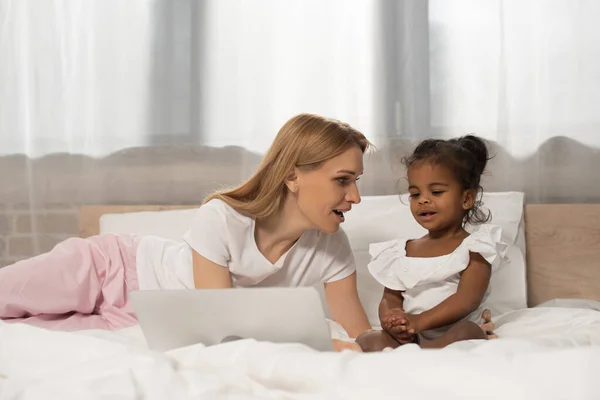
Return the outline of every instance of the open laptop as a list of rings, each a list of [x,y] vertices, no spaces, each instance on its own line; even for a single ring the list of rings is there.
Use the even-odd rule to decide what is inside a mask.
[[[219,344],[234,338],[243,338],[280,343],[301,343],[320,351],[333,351],[331,335],[325,316],[320,296],[315,288],[309,287],[299,288],[255,288],[176,290],[154,290],[136,291],[131,294],[132,303],[148,345],[153,350],[163,351],[199,343],[209,346]]]

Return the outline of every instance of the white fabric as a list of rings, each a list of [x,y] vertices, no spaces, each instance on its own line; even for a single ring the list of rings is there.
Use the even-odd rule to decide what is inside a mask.
[[[132,146],[145,146],[158,141],[187,144],[201,135],[206,144],[243,146],[262,153],[284,120],[301,109],[346,119],[376,139],[392,136],[417,137],[432,133],[453,137],[459,132],[475,132],[502,143],[513,156],[531,152],[550,138],[563,135],[588,144],[599,145],[597,106],[600,94],[591,89],[600,78],[600,59],[596,51],[600,31],[595,23],[600,7],[595,0],[579,0],[576,6],[565,0],[484,2],[475,0],[396,2],[302,0],[287,6],[276,0],[262,0],[258,2],[208,0],[167,2],[102,0],[77,1],[43,0],[0,1],[0,54],[4,65],[0,72],[0,153],[23,153],[34,156],[57,152],[103,154]]]
[[[445,137],[454,136],[459,132],[474,132],[501,143],[506,151],[518,159],[530,154],[552,137],[565,136],[575,141],[594,146],[600,145],[598,105],[600,101],[600,92],[590,89],[600,78],[600,55],[597,50],[600,37],[597,17],[600,13],[600,3],[595,0],[580,0],[575,3],[563,0],[525,1],[429,0],[428,7],[430,62],[428,71],[430,79],[430,122],[435,134]],[[533,168],[539,168],[540,176],[554,173],[540,169],[534,162]],[[510,169],[510,161],[505,165]],[[553,179],[561,179],[558,174]]]
[[[376,354],[344,353],[320,353],[299,345],[274,344],[246,340],[210,347],[199,344],[163,353],[149,351],[138,326],[120,332],[90,331],[76,333],[54,332],[24,325],[0,324],[0,399],[37,399],[41,398],[72,399],[129,398],[160,399],[223,398],[246,399],[352,399],[405,397],[419,399],[451,399],[484,398],[492,400],[519,399],[539,400],[568,399],[588,400],[597,399],[600,388],[597,372],[600,368],[600,312],[575,309],[541,308],[511,312],[497,319],[499,340],[461,342],[439,351],[424,351],[413,345],[403,346],[394,351]]]
[[[183,234],[190,228],[190,222],[194,217],[197,211],[197,207],[186,209],[179,209],[159,211],[150,211],[121,213],[103,214],[99,220],[99,233],[125,233],[134,234],[140,236],[157,236],[174,241],[183,242]]]
[[[553,299],[540,304],[535,307],[558,307],[571,308],[588,309],[593,310],[600,311],[600,301],[588,299],[564,298],[557,299]]]
[[[153,113],[153,98],[159,94],[155,86],[161,84],[154,75],[151,49],[156,46],[153,38],[156,30],[155,13],[161,11],[150,2],[123,2],[116,0],[77,2],[55,0],[41,1],[0,1],[0,56],[3,66],[0,70],[0,154],[22,153],[34,157],[48,154],[67,152],[90,155],[105,155],[125,148],[149,144],[151,134],[171,131],[172,126],[167,129]],[[186,107],[173,107],[175,120],[185,117]],[[184,72],[180,61],[173,71]],[[171,110],[171,105],[166,101],[161,108]],[[159,114],[165,113],[156,107]]]
[[[57,152],[71,152],[89,155],[105,155],[125,148],[163,143],[187,144],[202,139],[203,144],[214,146],[237,145],[259,153],[265,151],[279,128],[289,117],[302,111],[313,112],[344,119],[366,132],[379,132],[383,118],[375,117],[382,111],[376,99],[385,82],[376,72],[381,33],[375,28],[379,9],[368,2],[303,0],[290,7],[276,0],[262,0],[258,2],[204,0],[156,1],[92,0],[81,2],[46,0],[40,4],[31,0],[2,0],[0,4],[0,57],[3,61],[0,71],[0,154],[21,153],[36,156]],[[309,19],[312,28],[305,29]]]
[[[466,237],[457,248],[449,254],[437,257],[411,257],[406,255],[406,241],[413,238],[404,238],[371,245],[370,252],[372,259],[368,266],[369,271],[380,284],[391,289],[403,291],[403,307],[409,313],[419,314],[433,308],[456,292],[459,284],[461,274],[469,265],[471,252],[480,254],[490,265],[493,273],[505,262],[504,258],[507,246],[502,240],[501,228],[486,223]],[[479,308],[465,318],[476,323],[481,320],[481,312],[486,308],[490,290],[489,285]],[[442,328],[422,333],[424,337],[430,339],[438,337],[445,332],[448,328]]]
[[[258,2],[205,0],[201,12],[195,17],[202,22],[202,32],[200,84],[196,89],[209,96],[203,104],[200,131],[206,144],[216,146],[234,145],[261,152],[267,149],[276,133],[289,117],[302,111],[318,113],[345,120],[374,139],[379,135],[383,120],[377,98],[385,82],[376,72],[379,48],[373,44],[379,43],[381,33],[376,28],[379,8],[367,1],[321,0],[294,1],[292,6],[277,0],[262,0]]]
[[[346,234],[340,229],[336,234],[326,234],[316,230],[306,231],[290,249],[275,263],[268,261],[259,250],[255,241],[255,220],[239,213],[221,200],[214,199],[197,209],[192,220],[187,223],[191,226],[183,236],[183,243],[154,236],[146,236],[141,239],[137,254],[137,267],[140,289],[175,289],[194,288],[192,265],[192,248],[210,261],[229,269],[234,287],[267,286],[308,286],[340,280],[355,272],[354,258]]]

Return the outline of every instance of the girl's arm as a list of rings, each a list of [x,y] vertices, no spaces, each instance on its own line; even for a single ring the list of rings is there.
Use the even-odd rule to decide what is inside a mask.
[[[411,328],[415,329],[417,333],[424,331],[440,328],[457,322],[469,315],[479,307],[489,283],[491,275],[491,270],[490,265],[479,253],[470,253],[470,262],[466,269],[462,273],[458,286],[457,292],[452,295],[435,307],[409,319]]]
[[[351,338],[356,338],[362,333],[371,329],[366,313],[360,301],[358,294],[356,272],[347,277],[333,282],[325,283],[325,290],[326,300],[330,310],[333,320],[341,324]]]
[[[403,300],[402,291],[393,290],[386,287],[384,290],[383,296],[378,309],[380,322],[392,309],[403,309]]]

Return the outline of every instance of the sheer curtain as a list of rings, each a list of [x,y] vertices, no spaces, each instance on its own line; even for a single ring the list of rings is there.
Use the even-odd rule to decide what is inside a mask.
[[[596,0],[397,0],[177,0],[0,0],[0,199],[0,251],[13,260],[11,238],[22,239],[34,253],[77,231],[76,218],[60,230],[49,216],[59,211],[72,216],[79,204],[99,203],[196,204],[206,193],[224,185],[233,185],[249,175],[284,121],[299,112],[314,112],[347,121],[362,130],[379,149],[367,162],[366,177],[360,181],[364,195],[396,193],[402,173],[397,158],[416,141],[429,136],[450,137],[472,132],[490,140],[493,154],[485,190],[524,190],[529,202],[598,202],[600,131],[600,29],[596,21],[600,8]]]
[[[377,132],[379,117],[374,105],[377,94],[377,8],[369,1],[299,1],[295,2],[230,0],[224,1],[146,1],[0,0],[0,154],[22,153],[34,157],[60,152],[102,156],[128,147],[180,143],[199,143],[211,146],[235,145],[259,152],[264,151],[284,121],[298,112],[315,112],[343,119],[368,132]]]
[[[23,153],[34,157],[46,154],[63,152],[102,155],[131,146],[145,144],[149,131],[148,105],[152,89],[150,54],[154,26],[151,3],[143,1],[123,2],[117,0],[99,1],[80,1],[58,0],[42,1],[28,0],[22,1],[0,0],[0,154]]]
[[[521,156],[534,152],[546,139],[563,135],[591,146],[600,143],[600,92],[595,89],[600,78],[600,30],[594,20],[600,13],[600,4],[593,0],[487,0],[373,1],[313,0],[282,2],[275,0],[136,1],[0,0],[0,153],[23,153],[33,156],[61,152],[104,155],[127,147],[169,143],[200,143],[212,146],[237,145],[259,153],[265,150],[277,129],[291,115],[304,111],[320,113],[350,121],[373,139],[402,136],[412,139],[431,135],[450,136],[472,131],[502,144],[511,154]]]
[[[597,20],[600,13],[600,3],[593,0],[568,1],[564,0],[492,0],[488,1],[464,0],[453,1],[431,0],[429,6],[431,93],[431,126],[438,135],[453,135],[463,132],[476,132],[500,143],[512,154],[522,156],[533,153],[543,143],[552,137],[565,136],[587,145],[600,146],[600,92],[596,83],[600,80],[600,30]]]
[[[268,1],[207,1],[201,11],[204,15],[203,38],[198,56],[202,65],[200,83],[203,121],[201,127],[204,143],[215,146],[238,145],[254,151],[264,151],[281,125],[290,117],[300,112],[314,112],[343,119],[367,132],[376,132],[379,116],[373,106],[377,88],[376,59],[376,9],[371,1],[319,0],[308,0],[294,2]]]

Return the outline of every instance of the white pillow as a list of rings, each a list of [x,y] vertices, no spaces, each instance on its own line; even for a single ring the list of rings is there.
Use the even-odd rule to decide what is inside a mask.
[[[354,206],[352,211],[347,214],[343,229],[348,235],[357,261],[357,276],[361,301],[365,307],[371,324],[375,326],[379,326],[378,307],[384,289],[368,272],[367,265],[370,260],[368,249],[370,243],[386,241],[401,237],[419,237],[427,233],[414,219],[410,211],[408,196],[388,195],[390,196],[364,196],[360,204]],[[526,274],[524,255],[525,251],[523,215],[524,194],[520,192],[499,192],[497,193],[484,193],[482,198],[484,209],[489,209],[492,214],[492,223],[502,227],[504,240],[510,245],[507,256],[510,261],[495,273],[490,284],[491,288],[489,303],[493,318],[506,312],[527,307]]]
[[[589,299],[561,298],[550,300],[536,306],[537,307],[552,307],[567,308],[588,309],[598,311],[600,311],[600,301],[593,300]]]
[[[99,220],[99,229],[100,233],[122,233],[135,234],[140,236],[153,235],[180,242],[182,241],[182,235],[190,228],[190,223],[197,210],[197,208],[157,211],[150,211],[126,213],[103,214]]]

